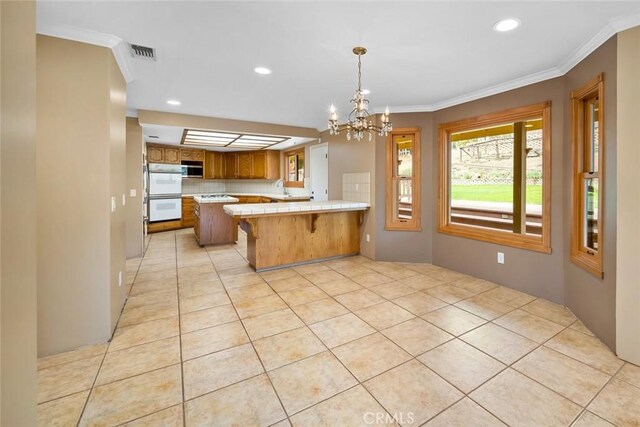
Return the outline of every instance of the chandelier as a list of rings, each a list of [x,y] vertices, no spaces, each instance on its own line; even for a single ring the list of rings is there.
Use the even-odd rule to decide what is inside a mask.
[[[381,126],[374,124],[367,109],[370,101],[365,98],[361,85],[361,58],[368,50],[363,47],[353,47],[353,53],[358,56],[358,86],[353,98],[349,101],[354,106],[349,116],[346,124],[339,125],[335,106],[331,104],[328,125],[331,135],[338,135],[341,131],[346,130],[347,134],[347,140],[351,140],[352,136],[359,141],[363,139],[366,132],[370,142],[375,131],[381,136],[386,136],[392,129],[392,125],[389,119],[389,111],[387,106],[384,114],[381,117]]]

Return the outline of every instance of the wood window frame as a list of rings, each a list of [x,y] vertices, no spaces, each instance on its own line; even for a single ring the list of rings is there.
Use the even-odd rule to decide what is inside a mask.
[[[605,144],[604,97],[604,75],[601,73],[578,89],[571,92],[572,116],[572,174],[571,197],[572,202],[571,213],[571,261],[575,264],[601,279],[604,277],[603,262],[604,236],[604,189],[605,177],[604,148]],[[584,194],[583,181],[588,178],[598,178],[598,248],[596,252],[583,244],[582,239],[584,228],[583,214],[585,213],[583,207]],[[585,129],[586,123],[584,118],[586,101],[594,96],[598,97],[599,144],[598,149],[598,172],[585,172],[585,158],[584,153],[586,142],[584,137],[586,133]]]
[[[421,231],[421,175],[421,129],[418,127],[403,128],[395,129],[387,135],[386,144],[386,213],[385,230],[392,231]],[[394,191],[393,138],[397,135],[404,135],[407,134],[414,134],[414,147],[412,155],[412,219],[403,221],[396,219],[394,213]]]
[[[438,194],[438,232],[445,234],[549,254],[551,250],[551,101],[545,102],[465,119],[439,125],[439,145],[438,154],[439,171]],[[541,116],[543,121],[542,130],[543,143],[542,226],[542,236],[537,236],[514,233],[510,231],[485,228],[471,225],[452,223],[450,219],[450,135],[454,133],[507,122],[529,119],[534,116]]]
[[[305,164],[304,163],[305,175],[306,173],[306,166],[307,168],[305,151],[304,147],[299,149],[293,150],[284,153],[285,171],[285,180],[284,185],[285,187],[304,188],[304,179],[301,181],[290,181],[289,178],[288,163],[289,165],[289,157],[296,155],[296,165],[297,163],[297,159],[300,154],[302,154]]]

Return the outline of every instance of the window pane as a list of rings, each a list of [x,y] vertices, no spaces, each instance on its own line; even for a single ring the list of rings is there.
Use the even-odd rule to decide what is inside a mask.
[[[300,154],[297,157],[297,181],[304,181],[304,155]]]
[[[525,189],[526,209],[526,230],[527,234],[542,235],[542,211],[543,167],[543,146],[541,125],[542,119],[535,121],[530,121],[525,124],[526,134],[526,185]]]
[[[586,115],[585,119],[586,123],[585,148],[585,172],[593,173],[598,171],[598,151],[600,135],[599,130],[599,99],[594,97],[586,100],[585,111]]]
[[[598,222],[599,218],[598,209],[598,197],[599,193],[598,182],[598,178],[588,178],[584,180],[584,209],[585,215],[583,219],[584,223],[583,232],[583,243],[586,248],[596,251],[598,250]]]
[[[394,201],[395,199],[394,212],[395,218],[401,220],[409,220],[413,218],[413,213],[412,178],[396,178],[394,184]]]
[[[513,123],[500,125],[452,134],[450,140],[450,155],[451,199],[450,222],[471,225],[503,230],[513,230],[513,182],[514,128]]]
[[[291,181],[296,181],[297,171],[296,160],[296,156],[292,155],[288,157],[288,180]]]
[[[413,198],[412,189],[414,137],[413,135],[395,135],[393,138],[393,155],[395,167],[394,173],[395,181],[394,185],[395,197],[394,216],[400,220],[409,220],[413,218]]]
[[[394,156],[396,161],[397,167],[395,172],[395,176],[402,177],[413,177],[413,140],[412,136],[401,136],[399,135],[394,137],[394,149],[395,151]]]

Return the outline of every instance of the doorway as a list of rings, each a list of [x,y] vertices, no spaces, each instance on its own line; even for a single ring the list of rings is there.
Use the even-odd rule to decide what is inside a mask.
[[[324,201],[328,200],[328,142],[310,147],[310,178],[311,198],[315,201]]]

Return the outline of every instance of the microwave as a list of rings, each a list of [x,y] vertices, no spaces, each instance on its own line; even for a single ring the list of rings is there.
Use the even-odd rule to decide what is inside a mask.
[[[197,161],[189,161],[183,160],[181,163],[181,170],[183,178],[203,178],[203,162]]]

